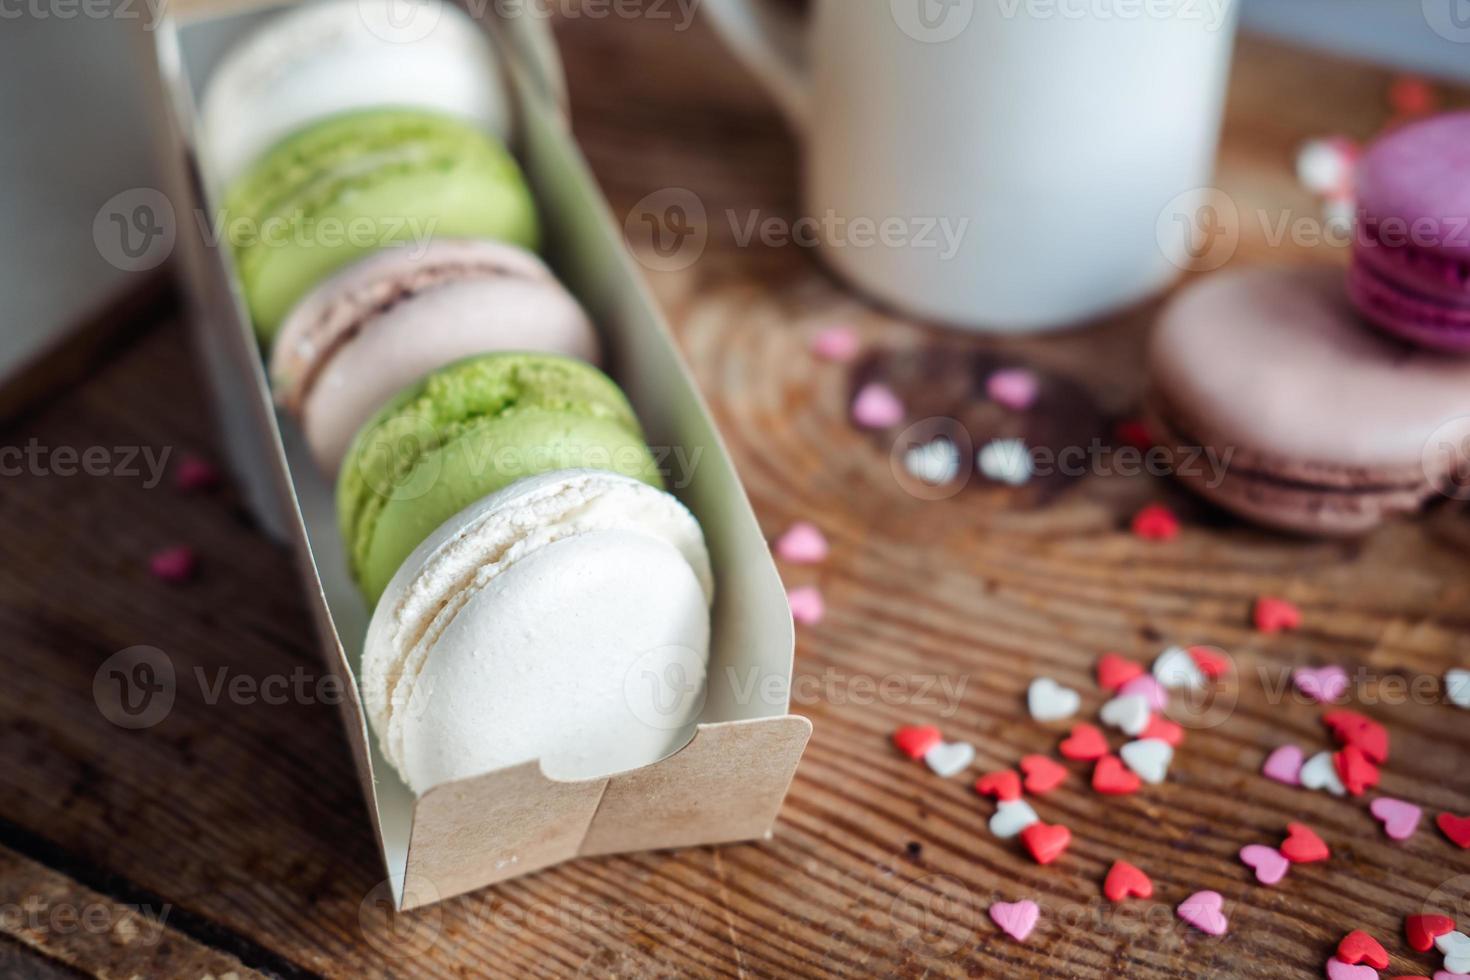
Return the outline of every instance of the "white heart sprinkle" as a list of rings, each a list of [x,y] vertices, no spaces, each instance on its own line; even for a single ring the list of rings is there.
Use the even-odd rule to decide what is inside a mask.
[[[1045,722],[1049,722],[1067,719],[1076,714],[1081,704],[1080,695],[1074,690],[1064,687],[1050,678],[1038,678],[1032,682],[1028,690],[1028,709],[1034,720]]]
[[[1335,796],[1344,796],[1346,791],[1337,772],[1331,752],[1321,752],[1309,759],[1302,767],[1299,778],[1302,786],[1309,789],[1326,791]]]
[[[1010,839],[1018,835],[1027,828],[1039,822],[1039,818],[1032,807],[1023,800],[1000,802],[995,813],[989,821],[989,830],[999,839]]]
[[[955,480],[959,472],[960,452],[953,442],[945,438],[937,438],[927,443],[910,448],[904,455],[904,467],[914,477],[931,486],[942,486]]]
[[[1445,969],[1454,974],[1464,974],[1470,971],[1470,937],[1460,932],[1452,932],[1435,937],[1436,947],[1445,958]]]
[[[1120,755],[1126,766],[1148,783],[1156,785],[1165,781],[1174,753],[1173,747],[1169,743],[1155,739],[1146,739],[1125,744],[1120,751]]]
[[[1140,735],[1148,726],[1151,720],[1152,712],[1147,696],[1142,694],[1133,694],[1115,698],[1104,704],[1100,714],[1101,719],[1105,724],[1119,729],[1131,736]]]
[[[1168,689],[1195,688],[1204,686],[1206,678],[1189,652],[1180,646],[1167,648],[1155,661],[1152,670],[1155,679]]]
[[[940,776],[947,778],[962,772],[970,766],[975,756],[974,746],[964,742],[949,743],[939,742],[926,751],[923,758],[931,770]]]
[[[1444,680],[1447,696],[1451,702],[1461,708],[1470,709],[1470,670],[1455,669],[1446,672]]]
[[[1012,486],[1021,486],[1029,482],[1034,473],[1034,464],[1031,453],[1021,438],[991,440],[977,453],[977,465],[981,473],[989,479]]]

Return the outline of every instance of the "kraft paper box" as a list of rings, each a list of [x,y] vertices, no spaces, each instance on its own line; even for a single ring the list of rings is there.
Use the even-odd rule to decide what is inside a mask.
[[[180,5],[142,40],[156,68],[157,129],[178,225],[178,254],[200,358],[212,387],[231,468],[266,531],[295,547],[327,664],[351,693],[341,710],[397,907],[414,908],[582,856],[721,843],[768,837],[811,730],[809,720],[787,713],[794,637],[784,591],[728,455],[569,132],[560,103],[561,75],[547,21],[529,16],[481,21],[501,54],[518,119],[515,150],[537,197],[548,242],[544,257],[599,324],[612,369],[637,411],[652,445],[672,447],[698,462],[689,485],[676,491],[704,527],[717,577],[708,696],[692,741],[660,763],[609,777],[571,783],[552,781],[532,762],[435,788],[417,800],[379,754],[357,695],[356,668],[370,611],[349,581],[334,515],[332,489],[315,470],[291,422],[276,417],[262,361],[226,251],[206,244],[220,205],[203,181],[195,150],[196,105],[217,61],[233,42],[282,7],[232,6]]]

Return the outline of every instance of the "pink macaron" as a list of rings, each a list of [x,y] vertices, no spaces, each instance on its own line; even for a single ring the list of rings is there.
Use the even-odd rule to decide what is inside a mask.
[[[401,390],[446,365],[471,356],[498,351],[531,351],[556,353],[597,363],[601,354],[598,337],[586,313],[536,255],[504,242],[443,238],[422,249],[396,248],[380,251],[352,265],[315,288],[291,311],[272,348],[271,375],[279,404],[299,419],[314,458],[325,473],[334,476],[359,428]]]
[[[1434,117],[1396,129],[1373,144],[1357,164],[1357,192],[1360,220],[1349,281],[1352,300],[1373,324],[1394,336],[1434,350],[1470,353],[1470,111]]]

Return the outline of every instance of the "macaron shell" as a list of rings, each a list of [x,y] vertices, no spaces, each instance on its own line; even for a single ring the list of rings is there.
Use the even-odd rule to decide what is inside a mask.
[[[1383,274],[1382,263],[1369,258],[1370,250],[1359,249],[1355,253],[1349,276],[1349,289],[1352,300],[1367,319],[1391,335],[1431,349],[1451,353],[1470,353],[1470,294],[1461,302],[1450,302],[1442,298],[1431,298],[1406,286],[1403,279]]]
[[[394,106],[430,109],[461,117],[501,139],[509,138],[511,114],[495,53],[482,29],[457,7],[436,1],[415,3],[411,17],[393,9],[393,0],[317,0],[274,16],[228,51],[211,76],[201,104],[201,155],[215,187],[228,186],[275,143],[315,120],[350,110]]]
[[[1394,218],[1409,225],[1403,230],[1408,233],[1417,222],[1428,233],[1416,235],[1416,247],[1437,252],[1453,260],[1470,259],[1470,133],[1470,111],[1440,115],[1399,127],[1373,143],[1359,160],[1356,171],[1356,191],[1359,208],[1369,223]]]
[[[435,785],[538,759],[549,776],[563,780],[594,778],[656,762],[687,742],[700,709],[709,647],[709,617],[702,590],[685,558],[670,545],[636,532],[606,530],[551,544],[494,579],[464,605],[439,638],[402,709],[393,712],[390,725],[404,749],[397,763],[409,787],[420,794]],[[670,705],[654,706],[644,676],[660,677],[677,670],[690,696]]]

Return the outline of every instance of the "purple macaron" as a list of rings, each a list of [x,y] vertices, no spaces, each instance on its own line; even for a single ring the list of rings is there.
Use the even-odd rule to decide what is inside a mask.
[[[1438,116],[1396,129],[1373,144],[1358,163],[1357,192],[1360,219],[1349,286],[1353,301],[1369,320],[1388,333],[1427,348],[1470,354],[1470,111]]]

